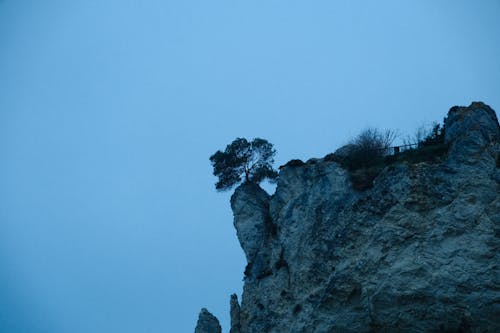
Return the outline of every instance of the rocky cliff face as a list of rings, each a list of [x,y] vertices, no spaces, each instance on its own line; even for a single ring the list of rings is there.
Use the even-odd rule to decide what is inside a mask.
[[[474,103],[468,107],[453,107],[445,121],[448,153],[436,162],[411,163],[399,162],[386,167],[375,180],[372,188],[361,192],[353,189],[347,171],[334,162],[318,159],[299,166],[289,166],[281,169],[275,195],[271,196],[254,184],[245,184],[237,188],[231,200],[237,234],[248,261],[241,307],[234,295],[231,300],[231,333],[249,333],[412,332],[500,332],[500,169],[500,129],[495,112],[482,103]]]

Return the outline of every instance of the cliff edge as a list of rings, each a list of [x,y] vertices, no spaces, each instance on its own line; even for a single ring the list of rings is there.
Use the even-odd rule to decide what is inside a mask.
[[[476,102],[467,107],[453,107],[445,120],[447,152],[436,161],[415,163],[400,161],[389,165],[378,175],[370,189],[363,191],[353,189],[348,171],[335,162],[324,159],[316,159],[302,165],[286,166],[281,169],[275,194],[270,196],[255,184],[244,184],[237,188],[231,200],[237,235],[247,259],[244,289],[240,306],[234,294],[231,299],[231,333],[425,332],[500,332],[500,168],[500,127],[495,112],[485,104]]]

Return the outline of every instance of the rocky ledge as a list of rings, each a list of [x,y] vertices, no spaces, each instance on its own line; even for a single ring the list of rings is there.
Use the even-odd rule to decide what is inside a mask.
[[[351,185],[349,173],[334,161],[319,158],[307,163],[286,166],[281,169],[275,194],[270,196],[255,184],[244,184],[237,188],[231,200],[237,234],[247,259],[244,289],[240,306],[234,294],[231,299],[231,333],[283,333],[384,332],[500,332],[500,271],[499,267],[500,231],[500,127],[495,112],[484,103],[474,103],[467,107],[453,107],[445,120],[447,152],[438,161],[416,163],[400,162],[389,165],[378,175],[370,189],[357,192]],[[196,332],[217,333],[221,328],[202,311]]]

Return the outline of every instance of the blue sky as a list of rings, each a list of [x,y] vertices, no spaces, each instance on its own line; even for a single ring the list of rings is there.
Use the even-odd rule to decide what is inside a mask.
[[[193,332],[200,307],[208,307],[228,330],[229,294],[241,292],[245,261],[235,235],[229,203],[230,192],[217,194],[208,157],[237,137],[266,137],[277,148],[277,166],[293,158],[321,157],[335,150],[366,126],[395,129],[410,135],[419,125],[442,120],[450,107],[480,100],[500,109],[500,2],[495,0],[343,1],[232,1],[88,0],[58,1],[2,0],[0,10],[0,331],[14,333]]]

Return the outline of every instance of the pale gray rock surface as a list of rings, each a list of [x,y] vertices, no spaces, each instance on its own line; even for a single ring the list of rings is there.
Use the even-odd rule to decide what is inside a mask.
[[[482,103],[474,103],[469,107],[453,107],[445,122],[448,153],[436,162],[407,163],[401,162],[387,166],[375,180],[372,189],[360,192],[352,188],[347,171],[331,160],[320,160],[281,168],[275,195],[269,196],[256,185],[244,184],[237,189],[231,200],[237,234],[248,261],[241,306],[237,306],[237,298],[231,298],[231,318],[239,333],[426,332],[500,332],[500,168],[498,164],[500,129],[495,112]]]
[[[231,206],[234,216],[234,225],[236,229],[238,238],[246,256],[247,262],[254,262],[256,256],[264,244],[267,238],[269,215],[269,202],[270,196],[256,184],[252,183],[244,183],[236,189],[231,199]]]
[[[207,309],[203,308],[200,313],[199,316],[196,328],[195,329],[195,333],[221,333],[222,331],[221,327],[217,318],[208,311]]]

